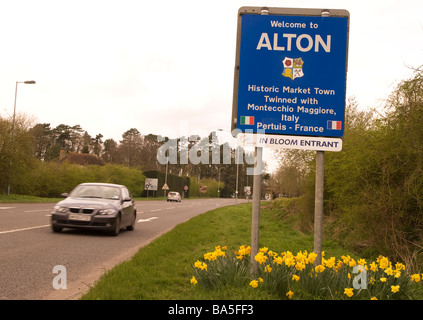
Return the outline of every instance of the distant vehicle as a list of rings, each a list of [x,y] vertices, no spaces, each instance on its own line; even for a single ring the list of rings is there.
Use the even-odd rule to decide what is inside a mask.
[[[82,183],[75,187],[70,194],[65,193],[61,195],[67,198],[57,203],[54,207],[51,217],[52,230],[55,232],[61,232],[63,228],[87,229],[106,230],[112,235],[117,236],[122,228],[129,230],[134,230],[136,221],[136,209],[134,201],[128,189],[123,185],[104,183]]]
[[[181,197],[179,193],[177,192],[169,192],[167,197],[167,201],[172,201],[181,202]]]

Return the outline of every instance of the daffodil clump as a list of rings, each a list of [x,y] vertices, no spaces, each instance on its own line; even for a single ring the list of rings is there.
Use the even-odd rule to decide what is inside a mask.
[[[322,256],[322,264],[315,264],[317,256],[314,252],[300,251],[295,254],[289,251],[277,253],[265,247],[260,249],[254,258],[258,266],[257,274],[251,279],[250,272],[250,246],[242,246],[232,253],[227,253],[227,248],[218,246],[215,251],[204,254],[204,259],[196,261],[193,268],[194,274],[189,281],[194,285],[199,284],[206,288],[214,289],[227,285],[245,286],[249,285],[252,290],[265,290],[283,299],[350,299],[395,300],[415,298],[415,293],[423,278],[423,274],[407,274],[405,265],[398,262],[394,264],[386,257],[380,256],[370,263],[363,259],[356,260],[348,255],[340,258]]]
[[[246,285],[249,278],[249,272],[250,268],[249,259],[250,251],[249,247],[242,246],[239,250],[233,253],[226,253],[227,247],[225,246],[216,246],[214,251],[205,253],[203,257],[202,261],[198,260],[194,263],[193,270],[193,275],[190,279],[190,282],[194,285],[198,284],[209,289],[218,289],[226,285],[237,286],[237,287]]]

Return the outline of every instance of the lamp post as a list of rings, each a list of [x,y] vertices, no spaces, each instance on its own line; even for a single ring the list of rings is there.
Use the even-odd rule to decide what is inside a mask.
[[[8,183],[6,195],[9,196],[10,192],[11,174],[11,169],[12,155],[14,140],[15,119],[16,113],[16,107],[17,93],[18,83],[31,84],[35,84],[36,82],[32,80],[28,80],[30,81],[16,81],[15,94],[14,105],[14,109],[12,123],[11,141],[10,148],[9,159],[8,178]]]

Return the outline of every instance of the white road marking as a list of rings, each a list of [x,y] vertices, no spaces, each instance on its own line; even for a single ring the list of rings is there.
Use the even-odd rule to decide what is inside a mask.
[[[136,222],[148,222],[152,220],[158,219],[158,217],[152,217],[150,218],[144,219],[140,219]]]
[[[38,210],[28,210],[24,211],[25,213],[40,212],[44,212],[48,211],[46,212],[53,210],[51,209],[42,209]]]
[[[47,225],[43,225],[31,227],[18,229],[4,231],[0,231],[0,234],[3,234],[16,232],[28,230],[35,229],[39,228],[48,227],[51,225],[49,224]]]
[[[4,210],[13,209],[17,207],[0,207],[0,210]]]

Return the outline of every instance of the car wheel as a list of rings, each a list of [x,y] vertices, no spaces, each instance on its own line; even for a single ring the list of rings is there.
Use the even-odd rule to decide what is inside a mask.
[[[126,229],[130,231],[133,231],[135,229],[136,219],[136,213],[134,213],[133,220],[132,219],[132,224],[128,226],[127,227]]]
[[[113,230],[111,231],[111,235],[113,236],[117,236],[119,234],[120,230],[120,224],[121,218],[119,214],[116,219],[116,220]]]

